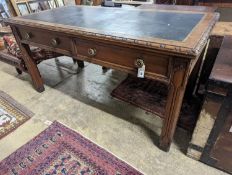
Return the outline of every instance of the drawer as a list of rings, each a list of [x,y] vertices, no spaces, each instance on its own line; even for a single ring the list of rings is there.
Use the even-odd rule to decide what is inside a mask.
[[[40,30],[33,30],[30,28],[20,28],[19,31],[21,38],[23,42],[28,42],[32,44],[38,44],[38,46],[45,49],[49,47],[52,49],[57,49],[64,52],[64,54],[67,53],[71,53],[72,49],[71,48],[72,43],[70,38],[64,36],[58,35],[57,36],[55,32],[51,32]]]
[[[76,45],[76,51],[77,57],[97,64],[103,65],[108,67],[126,71],[127,72],[136,74],[138,69],[137,60],[143,60],[145,67],[145,77],[155,78],[162,79],[168,82],[170,75],[171,56],[156,54],[153,52],[150,53],[148,52],[136,49],[123,47],[119,46],[101,43],[98,43],[94,41],[84,40],[80,39],[76,39],[75,43]]]

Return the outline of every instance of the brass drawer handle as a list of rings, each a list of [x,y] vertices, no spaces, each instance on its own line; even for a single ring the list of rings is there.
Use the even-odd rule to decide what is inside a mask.
[[[140,59],[136,59],[135,62],[135,66],[138,68],[140,68],[144,65],[144,61],[143,60],[139,58]]]
[[[30,32],[28,33],[29,32],[25,33],[24,39],[25,38],[27,40],[31,38],[32,38],[32,34]]]
[[[54,47],[59,45],[59,39],[55,38],[54,37],[51,41],[52,46],[54,46]]]
[[[92,48],[89,48],[88,50],[88,54],[91,56],[95,56],[97,52],[96,53],[96,49]]]

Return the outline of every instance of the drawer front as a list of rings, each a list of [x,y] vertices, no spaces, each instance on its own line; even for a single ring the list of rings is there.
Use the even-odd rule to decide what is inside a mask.
[[[88,60],[88,61],[102,65],[117,69],[117,68],[123,70],[127,71],[127,72],[136,74],[138,70],[138,66],[137,63],[138,59],[143,61],[145,65],[145,77],[156,78],[164,79],[165,81],[169,80],[170,74],[171,57],[169,56],[161,55],[131,48],[127,48],[113,45],[108,45],[101,43],[79,39],[74,42],[76,42],[76,51],[77,57]]]
[[[62,51],[65,53],[71,53],[72,49],[71,50],[72,43],[70,38],[64,36],[58,35],[54,32],[50,32],[41,30],[33,30],[30,28],[20,28],[19,30],[21,37],[22,41],[26,42],[30,42],[35,44],[39,44],[39,47],[47,48],[49,47],[51,48],[60,50],[62,53]]]

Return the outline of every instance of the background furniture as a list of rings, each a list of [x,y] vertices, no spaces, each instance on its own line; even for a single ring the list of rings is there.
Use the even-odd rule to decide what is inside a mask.
[[[103,0],[75,0],[75,4],[78,5],[90,5],[97,6],[102,4]]]
[[[217,22],[213,30],[210,35],[210,42],[207,53],[205,61],[203,67],[200,79],[200,83],[198,93],[200,94],[204,94],[205,90],[205,87],[207,83],[213,67],[215,61],[220,48],[224,37],[226,35],[231,35],[232,31],[232,22],[223,22],[219,21],[221,22]]]
[[[184,5],[192,5],[209,6],[226,7],[232,7],[232,3],[231,0],[156,0],[156,3],[159,4],[167,4]]]
[[[205,100],[202,109],[201,115],[194,132],[193,138],[189,146],[188,153],[189,156],[198,159],[203,162],[207,164],[231,173],[232,173],[232,102],[232,58],[232,36],[225,36],[209,78],[207,87],[206,92]],[[208,130],[200,128],[202,127],[208,128]]]
[[[207,99],[207,103],[211,102],[216,104],[213,106],[209,106],[207,107],[212,109],[211,114],[216,117],[215,122],[212,130],[210,134],[202,155],[200,160],[207,164],[226,171],[232,174],[232,35],[230,36],[225,36],[214,66],[210,76],[208,84],[206,97]]]
[[[230,0],[156,0],[156,3],[159,4],[170,4],[183,5],[187,5],[204,6],[209,6],[217,8],[217,12],[221,13],[220,14],[220,21],[225,21],[232,22],[232,1]]]
[[[206,103],[203,107],[201,112],[190,143],[189,146],[187,154],[188,156],[198,160],[200,160],[203,151],[209,136],[214,124],[216,118],[216,114],[215,110],[219,110],[218,109],[213,102],[210,103],[209,101],[208,106],[212,106],[209,108],[207,108]],[[210,42],[208,52],[203,70],[204,70],[202,75],[201,80],[202,85],[200,89],[200,93],[203,94],[207,91],[205,88],[205,86],[209,78],[212,69],[220,48],[222,44],[223,39],[225,35],[231,35],[232,31],[232,23],[230,22],[217,22],[212,32],[211,31]]]
[[[197,0],[195,4],[197,5],[212,6],[219,8],[217,10],[220,14],[220,21],[223,21],[232,22],[232,1],[230,0]]]
[[[36,12],[49,9],[60,7],[65,5],[63,0],[10,0],[15,11],[18,16],[25,15],[27,14]]]

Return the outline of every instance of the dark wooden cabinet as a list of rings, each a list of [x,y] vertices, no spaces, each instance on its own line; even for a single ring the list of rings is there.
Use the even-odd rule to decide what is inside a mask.
[[[202,154],[200,160],[205,163],[228,172],[232,174],[232,77],[232,55],[232,37],[226,36],[223,41],[222,45],[216,60],[212,71],[209,80],[207,89],[206,98],[203,108],[207,107],[211,114],[207,115],[217,116],[216,117],[212,131],[210,133],[209,137]]]
[[[226,118],[224,122],[224,123],[217,121],[215,128],[214,135],[217,137],[212,138],[212,136],[211,135],[212,140],[217,139],[215,143],[212,147],[211,149],[210,158],[206,159],[203,158],[201,159],[207,163],[211,164],[216,167],[224,170],[230,172],[228,173],[232,173],[232,112],[231,110],[229,114],[224,116]],[[220,127],[219,124],[222,124]]]

